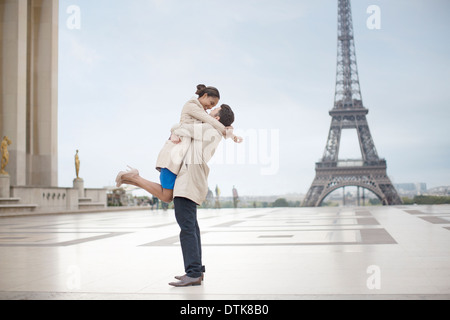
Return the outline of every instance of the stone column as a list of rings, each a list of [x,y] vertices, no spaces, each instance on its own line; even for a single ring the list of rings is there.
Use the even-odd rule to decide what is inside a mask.
[[[27,51],[28,57],[28,83],[27,128],[27,185],[46,186],[57,186],[58,182],[57,167],[57,124],[58,120],[57,113],[58,63],[58,0],[29,0],[28,5],[28,46]]]
[[[8,168],[12,185],[26,185],[26,119],[27,87],[27,9],[28,5],[27,0],[0,0],[0,137],[8,136],[13,143],[9,148],[10,158]]]
[[[57,167],[57,133],[58,45],[58,0],[0,0],[0,137],[7,135],[13,142],[9,150],[10,154],[9,171],[12,186],[32,185],[39,186],[57,186],[58,182]]]

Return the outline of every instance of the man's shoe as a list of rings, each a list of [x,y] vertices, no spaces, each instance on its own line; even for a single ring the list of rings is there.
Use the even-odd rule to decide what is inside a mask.
[[[177,287],[196,286],[201,285],[202,279],[201,281],[201,277],[195,278],[193,278],[186,276],[181,279],[181,280],[177,282],[172,282],[168,284],[175,287]]]
[[[182,276],[175,276],[174,278],[178,280],[183,280],[186,276],[187,278],[187,274],[186,274]],[[202,281],[204,281],[204,273],[202,273],[201,278]]]

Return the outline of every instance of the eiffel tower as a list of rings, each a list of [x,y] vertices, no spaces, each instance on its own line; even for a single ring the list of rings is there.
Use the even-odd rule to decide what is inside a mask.
[[[335,190],[347,186],[355,186],[370,190],[379,198],[384,205],[396,205],[402,202],[388,176],[386,170],[386,160],[379,158],[371,135],[366,117],[369,111],[363,105],[357,67],[350,0],[338,0],[338,40],[337,71],[334,107],[329,113],[332,118],[329,134],[322,160],[316,164],[316,176],[301,206],[311,207],[320,206],[325,197]],[[362,157],[360,160],[338,160],[341,133],[343,129],[356,129]]]

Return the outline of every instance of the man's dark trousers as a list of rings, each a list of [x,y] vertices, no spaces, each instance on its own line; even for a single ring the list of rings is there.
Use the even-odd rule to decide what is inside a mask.
[[[186,275],[194,279],[200,277],[205,270],[202,264],[202,259],[201,238],[200,231],[197,219],[197,204],[189,199],[181,197],[175,197],[174,200],[175,215],[177,222],[181,228],[180,237]]]

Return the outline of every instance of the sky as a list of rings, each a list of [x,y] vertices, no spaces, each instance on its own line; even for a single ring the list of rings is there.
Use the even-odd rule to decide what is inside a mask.
[[[307,192],[315,176],[315,163],[322,158],[332,118],[327,114],[333,107],[336,76],[337,42],[337,0],[106,0],[60,0],[59,17],[58,151],[59,185],[70,187],[75,176],[74,157],[78,149],[81,162],[80,175],[88,188],[100,188],[113,185],[117,172],[129,165],[138,169],[144,178],[159,182],[159,174],[155,169],[156,158],[173,125],[179,121],[182,106],[195,94],[197,83],[217,87],[221,94],[221,103],[229,104],[235,112],[235,133],[244,137],[245,142],[239,145],[223,140],[210,163],[209,185],[212,190],[218,184],[224,196],[230,196],[234,185],[241,195],[278,195]],[[449,0],[353,0],[352,8],[357,61],[364,106],[370,110],[367,119],[378,154],[387,161],[387,172],[393,183],[426,182],[428,188],[450,184],[450,44],[448,40],[450,4]],[[361,157],[354,130],[344,130],[339,159]],[[378,15],[369,9],[374,5],[379,9]]]

